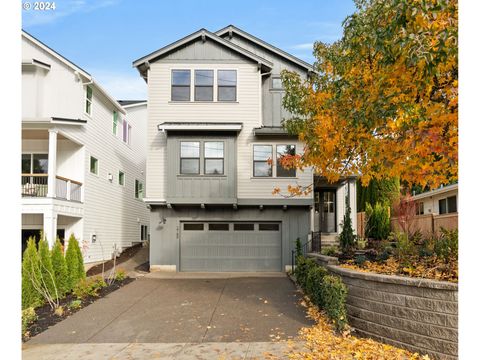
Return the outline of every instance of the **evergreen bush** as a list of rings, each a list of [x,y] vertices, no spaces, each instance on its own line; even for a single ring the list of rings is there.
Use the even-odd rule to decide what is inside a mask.
[[[39,258],[37,250],[35,238],[30,236],[27,243],[27,246],[23,255],[22,266],[22,309],[26,309],[30,307],[35,307],[39,306],[43,303],[43,299],[40,293],[34,287],[32,279],[40,277]]]
[[[353,250],[355,244],[356,238],[352,225],[351,213],[351,209],[349,199],[349,195],[346,198],[346,209],[345,214],[343,220],[341,224],[342,230],[339,236],[340,245],[344,254],[351,254]]]
[[[325,311],[327,315],[333,322],[337,330],[342,331],[347,324],[346,298],[347,294],[347,289],[340,277],[329,275],[323,277],[320,290],[322,307]]]
[[[371,238],[375,240],[383,240],[387,239],[390,233],[390,216],[389,209],[388,205],[379,203],[378,202],[373,206],[367,202],[366,207],[366,221],[365,234],[367,238]]]
[[[60,298],[62,297],[71,290],[68,283],[68,272],[66,263],[64,255],[63,256],[62,246],[59,240],[57,239],[51,251],[51,258],[55,281]]]
[[[38,244],[38,250],[40,269],[40,273],[41,277],[39,282],[46,293],[47,293],[54,299],[58,300],[59,296],[56,285],[54,273],[52,265],[51,255],[48,243],[46,239],[42,238]]]
[[[78,242],[72,233],[68,241],[68,246],[66,251],[65,258],[67,270],[67,283],[69,289],[73,289],[82,277],[79,271],[80,267],[78,253],[80,251]]]
[[[310,298],[312,302],[322,309],[323,305],[321,295],[321,285],[325,276],[329,274],[325,267],[317,266],[313,266],[308,272],[306,277],[305,290],[307,294]]]

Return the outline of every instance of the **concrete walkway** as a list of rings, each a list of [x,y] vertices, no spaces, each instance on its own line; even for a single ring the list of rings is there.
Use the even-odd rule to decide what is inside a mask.
[[[292,343],[258,342],[240,342],[236,343],[203,343],[199,344],[185,343],[114,343],[92,344],[66,344],[32,345],[25,347],[22,356],[24,360],[46,359],[51,360],[104,360],[160,359],[164,360],[181,359],[209,360],[214,359],[231,360],[236,359],[240,360],[267,359],[288,359],[288,353],[293,350],[298,350],[301,345]]]

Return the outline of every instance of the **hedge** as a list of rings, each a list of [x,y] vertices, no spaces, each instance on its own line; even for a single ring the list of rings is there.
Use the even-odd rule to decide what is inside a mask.
[[[344,329],[347,324],[346,309],[346,303],[347,289],[340,277],[329,275],[327,269],[319,265],[312,259],[299,256],[297,262],[294,273],[298,284],[309,297],[313,304],[324,310],[326,314],[333,323],[336,329],[340,331]]]

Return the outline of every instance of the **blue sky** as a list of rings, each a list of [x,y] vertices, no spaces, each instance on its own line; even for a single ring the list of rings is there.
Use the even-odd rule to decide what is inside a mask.
[[[346,16],[354,12],[355,7],[352,0],[315,0],[289,1],[283,0],[261,1],[246,0],[233,2],[213,0],[207,1],[193,0],[160,1],[140,0],[56,0],[56,10],[46,11],[22,10],[22,28],[91,74],[117,99],[146,99],[146,85],[132,66],[132,61],[181,38],[203,27],[211,31],[215,31],[227,25],[232,24],[310,63],[314,61],[312,54],[312,43],[317,40],[332,42],[341,37],[342,30],[341,25]]]

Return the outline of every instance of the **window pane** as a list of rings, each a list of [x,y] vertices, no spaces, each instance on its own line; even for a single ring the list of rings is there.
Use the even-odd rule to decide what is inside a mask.
[[[204,150],[206,159],[207,158],[223,158],[224,156],[224,143],[222,142],[205,142],[204,144],[205,148]]]
[[[96,158],[92,157],[90,157],[90,172],[96,174],[98,173],[98,160]]]
[[[180,173],[183,174],[199,174],[199,159],[181,159],[180,168]]]
[[[448,212],[450,213],[457,212],[457,208],[456,197],[457,196],[447,197],[448,208]]]
[[[186,87],[182,86],[180,87],[176,86],[172,86],[172,101],[189,101],[190,99],[190,87]]]
[[[254,145],[254,160],[267,160],[272,158],[272,146],[270,145]]]
[[[220,175],[224,173],[223,164],[223,159],[206,159],[205,162],[205,174],[216,174]]]
[[[214,81],[213,80],[213,70],[195,70],[195,85],[213,86]]]
[[[259,226],[259,230],[262,231],[279,231],[279,224],[271,223],[260,223]]]
[[[229,231],[229,224],[213,223],[209,223],[208,226],[209,231]]]
[[[200,142],[181,142],[181,157],[184,158],[198,158],[200,155]]]
[[[236,101],[236,87],[223,87],[223,86],[218,88],[218,101]]]
[[[271,177],[272,175],[272,170],[271,165],[270,165],[266,162],[255,162],[254,165],[254,176],[259,177]]]
[[[125,178],[125,174],[124,173],[120,171],[119,174],[119,183],[120,185],[124,185]]]
[[[172,73],[172,85],[190,85],[190,70],[173,70]]]
[[[209,87],[203,86],[199,86],[201,87],[196,86],[195,89],[195,101],[213,101],[213,86],[207,86]]]
[[[234,226],[234,231],[253,231],[254,229],[254,224],[252,223],[235,223]]]
[[[87,100],[86,102],[86,106],[85,110],[87,114],[91,114],[91,105],[90,101]]]
[[[447,212],[446,209],[446,199],[441,199],[443,200],[439,200],[439,213],[441,214],[445,214]]]
[[[93,91],[91,87],[89,86],[87,86],[86,95],[87,95],[87,99],[91,100],[93,95]]]
[[[184,230],[191,231],[195,230],[199,231],[203,231],[204,229],[204,224],[202,223],[185,223],[183,227]]]
[[[23,174],[27,174],[31,173],[31,155],[29,154],[22,154],[22,172]]]
[[[221,86],[236,86],[236,71],[234,70],[218,70],[218,85]]]
[[[281,80],[281,78],[272,78],[272,88],[275,89],[281,89],[283,88]]]
[[[38,174],[47,174],[48,172],[48,154],[34,154],[33,157],[33,173]]]
[[[295,177],[296,175],[296,170],[295,168],[287,169],[281,166],[280,159],[285,156],[295,155],[295,145],[278,145],[276,146],[277,156],[277,176],[280,177]]]

